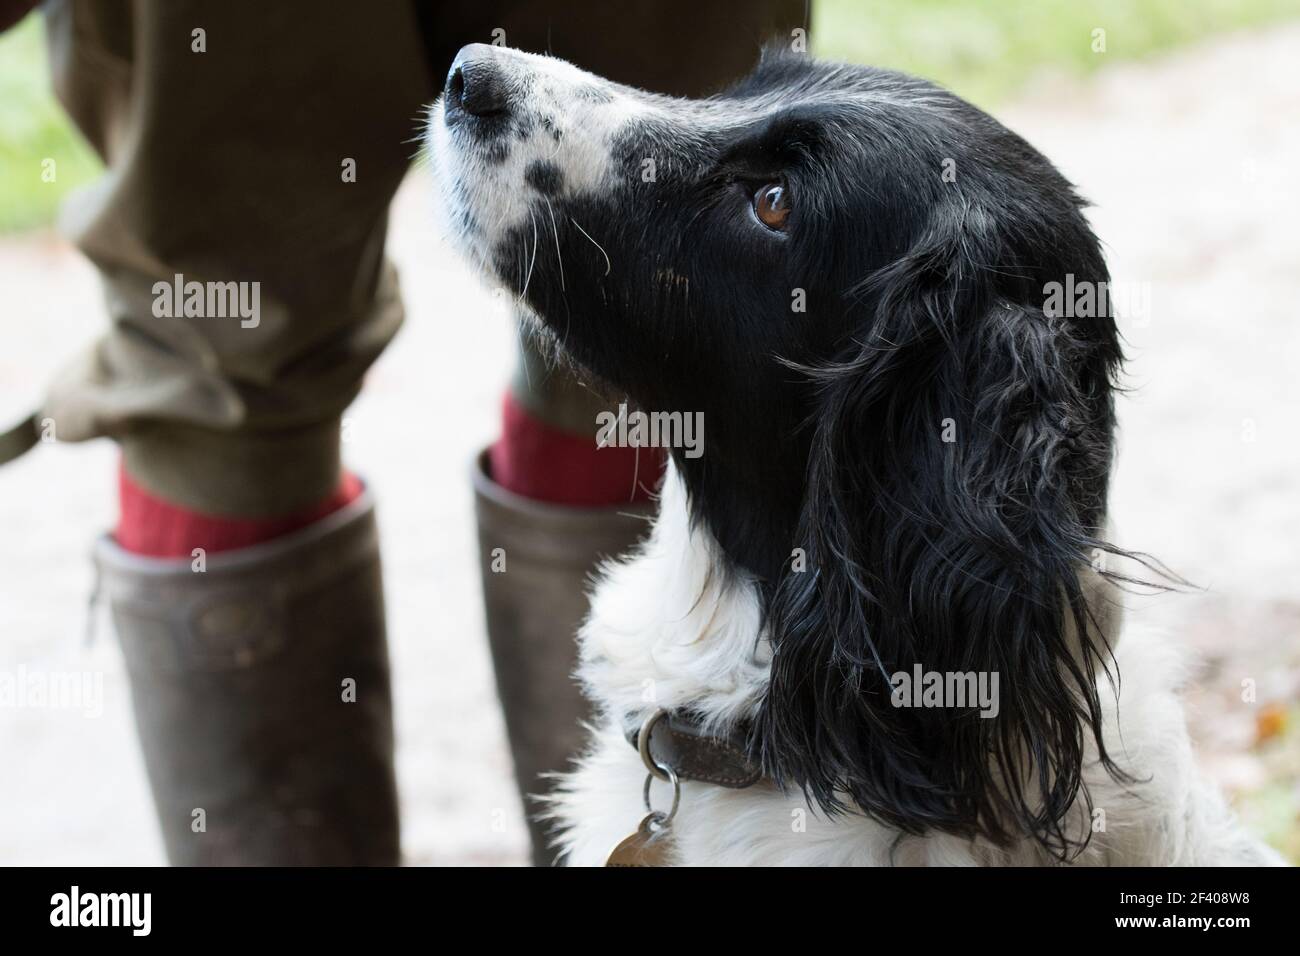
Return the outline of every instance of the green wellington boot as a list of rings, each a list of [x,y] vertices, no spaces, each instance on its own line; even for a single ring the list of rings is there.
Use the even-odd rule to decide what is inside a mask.
[[[108,536],[97,543],[96,558],[129,671],[136,722],[168,855],[172,865],[396,865],[399,861],[398,809],[393,760],[393,735],[380,560],[372,499],[366,494],[308,528],[253,547],[206,556],[206,569],[199,561],[145,558],[125,552]]]

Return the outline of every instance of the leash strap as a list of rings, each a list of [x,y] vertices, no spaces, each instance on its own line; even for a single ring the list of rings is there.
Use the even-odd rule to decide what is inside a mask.
[[[0,434],[0,464],[4,464],[21,456],[37,444],[40,438],[38,415],[34,414],[23,421]]]

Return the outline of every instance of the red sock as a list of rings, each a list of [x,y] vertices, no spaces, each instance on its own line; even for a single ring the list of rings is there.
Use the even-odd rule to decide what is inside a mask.
[[[489,457],[493,480],[514,493],[537,500],[564,505],[594,507],[646,501],[658,485],[665,460],[664,450],[656,448],[597,447],[594,421],[590,435],[578,435],[550,426],[531,414],[507,391],[503,404],[503,436],[490,448]]]
[[[190,510],[152,495],[134,482],[123,467],[119,475],[120,518],[115,536],[119,545],[130,552],[157,558],[191,557],[195,547],[211,553],[247,547],[305,527],[348,504],[361,493],[362,485],[357,477],[345,471],[337,490],[323,501],[299,512],[271,518],[247,518],[218,516]]]

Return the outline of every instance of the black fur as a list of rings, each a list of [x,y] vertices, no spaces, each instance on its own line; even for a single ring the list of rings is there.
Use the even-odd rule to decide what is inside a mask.
[[[1088,838],[1064,826],[1069,808],[1079,800],[1086,740],[1100,737],[1098,682],[1112,658],[1078,578],[1094,554],[1117,551],[1102,540],[1114,425],[1112,386],[1122,355],[1113,316],[1064,319],[1043,309],[1047,282],[1105,283],[1107,268],[1072,186],[1032,147],[979,110],[926,82],[886,71],[819,63],[805,56],[769,55],[749,79],[717,98],[726,111],[636,122],[618,145],[621,186],[604,196],[549,196],[535,207],[544,242],[525,227],[499,244],[495,267],[524,297],[573,358],[650,410],[703,411],[707,428],[702,458],[676,457],[696,519],[716,537],[734,570],[759,582],[775,654],[769,687],[755,725],[754,748],[777,782],[800,787],[829,813],[853,806],[910,834],[935,830],[1004,843],[1027,835],[1066,858]],[[891,706],[889,674],[920,663],[928,670],[998,672],[1002,691],[999,717]],[[754,189],[774,180],[787,183],[794,207],[784,234],[764,228],[751,212]],[[792,569],[793,549],[805,550],[808,571]],[[796,288],[806,296],[806,312],[791,309]],[[643,177],[646,158],[655,160],[655,181]]]

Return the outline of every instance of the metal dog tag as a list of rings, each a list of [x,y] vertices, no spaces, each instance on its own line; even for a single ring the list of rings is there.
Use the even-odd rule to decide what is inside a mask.
[[[650,812],[641,822],[636,832],[623,840],[613,849],[606,862],[606,867],[661,867],[667,865],[666,857],[670,841],[667,835],[667,816],[659,812]]]

